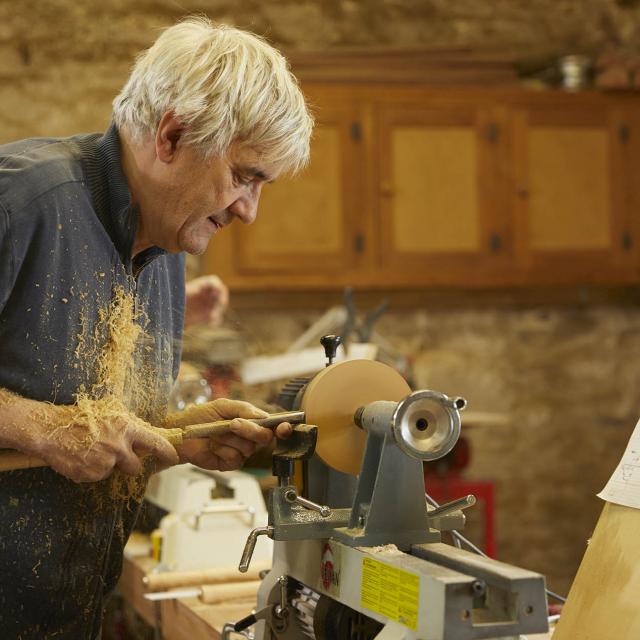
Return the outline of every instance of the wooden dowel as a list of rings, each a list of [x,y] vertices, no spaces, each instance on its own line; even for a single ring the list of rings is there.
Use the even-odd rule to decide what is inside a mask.
[[[240,573],[236,567],[229,567],[217,568],[201,571],[154,573],[146,574],[142,580],[147,590],[152,592],[169,590],[175,588],[194,586],[254,581],[259,579],[259,572],[270,569],[270,563],[253,563],[248,573]]]
[[[203,585],[201,588],[200,601],[207,604],[216,604],[232,600],[244,598],[255,598],[257,591],[261,584],[261,580],[226,584],[212,585]]]

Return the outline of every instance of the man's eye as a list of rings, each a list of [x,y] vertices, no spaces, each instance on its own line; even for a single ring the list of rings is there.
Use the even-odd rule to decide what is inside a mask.
[[[251,182],[251,178],[249,178],[240,174],[234,174],[234,183],[237,185],[248,186]]]

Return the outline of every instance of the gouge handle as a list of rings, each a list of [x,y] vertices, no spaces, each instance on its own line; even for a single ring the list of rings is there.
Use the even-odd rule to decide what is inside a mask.
[[[213,435],[222,435],[229,432],[232,420],[224,420],[215,422],[187,426],[185,429],[177,428],[163,428],[153,427],[154,432],[166,439],[174,446],[182,445],[184,439],[211,437]],[[0,450],[0,472],[5,471],[48,466],[44,460],[13,450]],[[293,424],[299,424],[304,422],[304,412],[299,411],[272,414],[265,418],[251,420],[259,425],[273,429],[283,422],[289,422]]]
[[[0,450],[0,472],[14,470],[24,469],[48,466],[48,463],[41,459],[24,453],[20,451],[6,449],[8,450]],[[156,433],[169,441],[173,446],[177,446],[183,443],[183,433],[182,429],[176,428],[163,429],[154,427],[153,429]]]
[[[5,471],[24,469],[46,466],[49,466],[44,460],[15,450],[2,450],[0,453],[0,472]]]
[[[176,446],[183,444],[184,431],[180,428],[165,428],[153,427],[154,432],[166,439],[167,441],[175,447]]]

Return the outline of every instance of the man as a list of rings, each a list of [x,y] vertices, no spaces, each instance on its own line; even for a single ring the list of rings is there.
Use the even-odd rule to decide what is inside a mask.
[[[255,219],[261,188],[285,171],[294,172],[307,162],[312,122],[299,89],[282,56],[256,36],[194,18],[167,29],[138,60],[127,83],[114,102],[114,122],[106,133],[67,138],[27,140],[0,147],[0,445],[45,459],[49,467],[0,473],[0,636],[4,638],[48,638],[91,639],[99,637],[104,600],[120,574],[122,549],[135,519],[149,471],[181,461],[221,470],[238,468],[258,445],[267,444],[274,435],[250,421],[265,414],[247,403],[218,399],[186,417],[166,416],[166,399],[178,367],[184,310],[184,253],[201,254],[214,234],[236,219],[247,224]],[[193,440],[175,450],[154,427],[205,421],[233,417],[232,434],[213,440]],[[279,437],[291,432],[288,424],[278,426]]]

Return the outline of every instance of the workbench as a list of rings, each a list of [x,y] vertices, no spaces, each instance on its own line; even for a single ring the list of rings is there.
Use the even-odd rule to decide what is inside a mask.
[[[152,627],[159,621],[163,640],[219,640],[222,636],[222,630],[225,623],[239,620],[249,614],[255,605],[256,597],[232,601],[219,605],[204,604],[197,598],[185,598],[154,603],[144,598],[145,590],[142,581],[143,576],[152,571],[156,563],[152,558],[145,556],[132,556],[127,555],[124,559],[122,575],[119,582],[119,591],[127,603]]]

